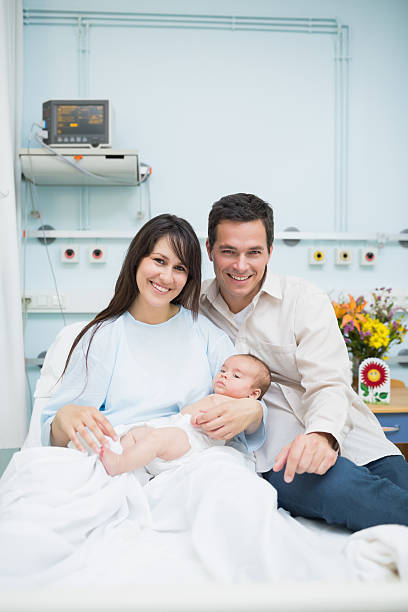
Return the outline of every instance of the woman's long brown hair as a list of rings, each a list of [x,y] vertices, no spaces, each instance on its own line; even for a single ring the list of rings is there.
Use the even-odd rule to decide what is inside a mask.
[[[151,219],[141,228],[132,241],[129,247],[118,278],[115,287],[114,295],[107,308],[101,311],[91,322],[86,325],[76,337],[72,345],[66,361],[62,377],[65,373],[74,349],[88,330],[94,326],[86,352],[86,371],[90,346],[95,334],[104,322],[115,320],[130,308],[139,292],[136,281],[136,273],[141,260],[151,254],[158,240],[167,236],[175,254],[188,271],[188,277],[186,283],[181,292],[171,303],[179,304],[192,311],[193,317],[197,317],[198,312],[201,281],[201,248],[197,237],[191,225],[185,220],[174,215],[162,214]]]

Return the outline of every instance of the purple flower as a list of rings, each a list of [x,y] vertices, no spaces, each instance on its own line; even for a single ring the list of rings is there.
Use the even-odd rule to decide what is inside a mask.
[[[348,335],[351,331],[353,331],[355,326],[353,321],[350,321],[344,326],[343,331],[344,335]]]

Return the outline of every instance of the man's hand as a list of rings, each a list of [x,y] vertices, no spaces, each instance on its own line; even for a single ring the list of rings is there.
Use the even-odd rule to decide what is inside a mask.
[[[286,465],[284,476],[285,482],[289,483],[293,481],[295,473],[301,474],[306,472],[321,475],[325,474],[336,462],[338,454],[333,448],[336,441],[334,437],[330,434],[320,432],[298,435],[292,442],[281,450],[276,459],[273,468],[273,472],[279,472]]]
[[[255,432],[261,423],[263,414],[262,405],[256,400],[249,398],[226,400],[218,405],[214,405],[204,411],[200,412],[196,418],[194,424],[202,428],[211,439],[229,440],[243,431],[249,434]]]
[[[94,407],[88,407],[71,404],[67,404],[60,408],[57,412],[51,425],[50,440],[52,445],[57,446],[66,446],[70,439],[79,451],[85,450],[82,445],[78,436],[78,433],[97,454],[99,451],[98,445],[90,432],[94,435],[97,441],[102,445],[105,443],[105,435],[117,441],[117,436],[111,424],[105,416],[98,410]]]

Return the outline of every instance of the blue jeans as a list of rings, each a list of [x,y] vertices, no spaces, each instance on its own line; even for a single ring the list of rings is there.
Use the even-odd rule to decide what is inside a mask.
[[[278,491],[278,504],[295,516],[324,519],[327,523],[343,525],[354,531],[376,525],[391,523],[408,526],[408,464],[401,455],[385,457],[362,466],[358,466],[346,458],[339,457],[333,467],[323,476],[312,474],[296,474],[292,483],[285,483],[283,479],[284,469],[277,473],[271,470],[262,475]]]

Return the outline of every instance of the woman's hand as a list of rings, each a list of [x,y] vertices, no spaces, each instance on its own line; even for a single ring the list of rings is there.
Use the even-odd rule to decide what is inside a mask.
[[[61,407],[57,412],[51,425],[50,437],[51,445],[56,446],[66,446],[71,439],[77,449],[81,451],[85,450],[79,439],[78,434],[82,437],[85,442],[98,454],[99,449],[95,439],[102,445],[105,443],[105,436],[108,436],[114,440],[118,438],[109,420],[94,407],[74,405],[75,404],[69,404]]]
[[[236,399],[225,400],[221,404],[212,406],[197,416],[195,424],[203,429],[211,439],[229,440],[243,431],[249,434],[254,433],[258,428],[262,421],[263,414],[262,405],[256,400],[250,398]]]

